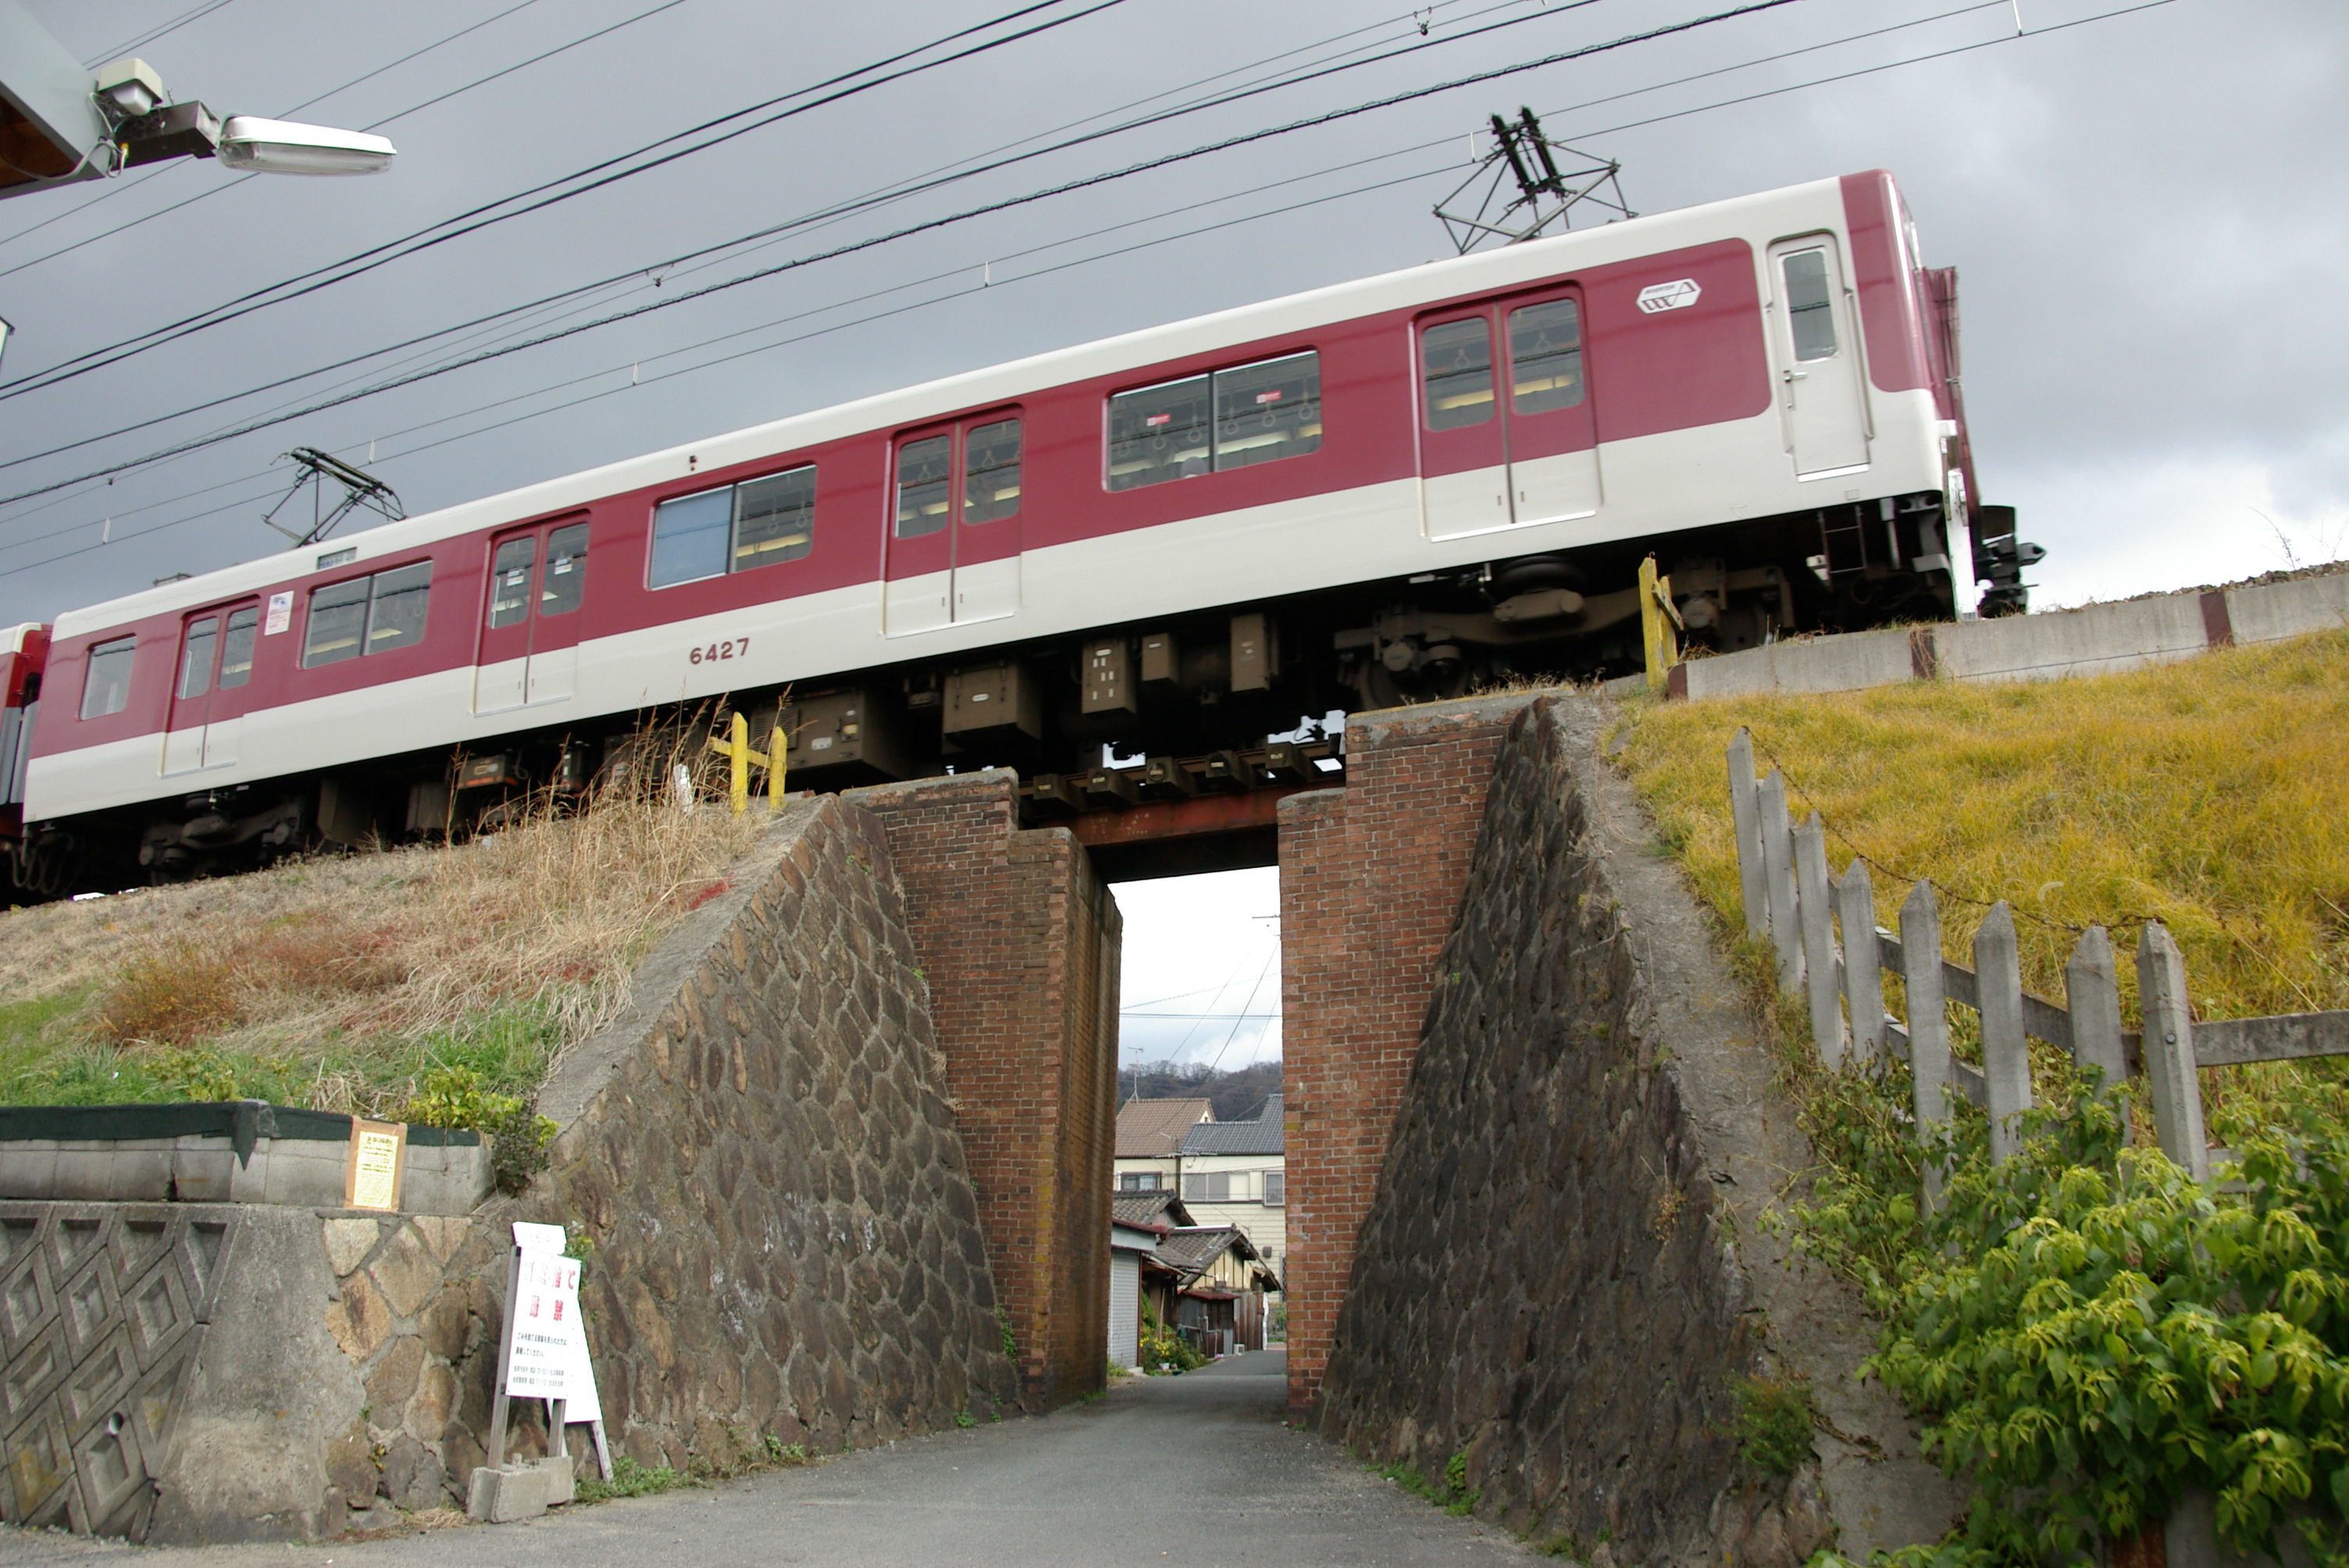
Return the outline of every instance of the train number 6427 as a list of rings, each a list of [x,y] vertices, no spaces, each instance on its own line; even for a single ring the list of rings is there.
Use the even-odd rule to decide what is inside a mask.
[[[744,636],[693,648],[689,654],[689,663],[695,665],[747,656],[749,638]]]

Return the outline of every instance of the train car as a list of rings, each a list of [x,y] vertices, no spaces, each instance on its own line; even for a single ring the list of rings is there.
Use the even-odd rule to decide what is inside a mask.
[[[168,874],[241,863],[309,841],[430,832],[480,820],[524,790],[584,790],[652,712],[722,702],[786,733],[793,778],[817,787],[998,762],[1020,768],[1040,806],[1111,808],[1301,766],[1266,739],[1313,716],[1454,695],[1494,675],[1619,671],[1639,659],[1636,572],[1650,552],[1670,574],[1691,639],[1726,650],[1801,630],[2020,606],[2011,515],[1976,506],[1958,388],[1953,274],[1927,270],[1893,180],[1878,170],[1471,254],[1070,348],[757,426],[185,580],[57,618],[25,801],[29,843],[61,835]],[[1341,766],[1326,741],[1303,761]],[[1148,758],[1118,770],[1105,747]]]

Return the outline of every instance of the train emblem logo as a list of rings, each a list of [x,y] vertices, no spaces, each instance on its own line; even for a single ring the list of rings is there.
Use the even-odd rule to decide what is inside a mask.
[[[1651,315],[1688,307],[1697,303],[1702,292],[1701,286],[1692,279],[1685,278],[1645,286],[1637,296],[1637,306],[1641,313]]]

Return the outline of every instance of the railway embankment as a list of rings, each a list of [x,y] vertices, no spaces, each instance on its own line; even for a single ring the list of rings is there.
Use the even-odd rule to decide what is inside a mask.
[[[702,879],[599,1027],[554,1064],[538,1099],[555,1128],[546,1166],[522,1191],[459,1213],[371,1212],[295,1201],[223,1203],[0,1202],[0,1328],[7,1520],[157,1541],[229,1541],[333,1535],[357,1517],[463,1505],[488,1433],[512,1220],[562,1222],[586,1251],[582,1293],[606,1418],[618,1451],[647,1466],[722,1467],[757,1451],[831,1450],[993,1416],[1020,1393],[997,1303],[988,1246],[885,832],[874,813],[831,797],[801,802],[742,830],[748,851]],[[508,1453],[525,1460],[547,1447],[541,1418],[522,1400]]]

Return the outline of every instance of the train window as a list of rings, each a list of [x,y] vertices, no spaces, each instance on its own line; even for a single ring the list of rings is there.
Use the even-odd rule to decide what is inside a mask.
[[[532,534],[502,542],[495,551],[492,565],[492,585],[487,624],[492,629],[518,624],[528,617],[536,540]]]
[[[1108,486],[1122,490],[1310,453],[1319,448],[1322,432],[1318,351],[1308,351],[1112,396],[1109,405]]]
[[[1812,249],[1787,253],[1781,258],[1792,340],[1796,362],[1809,362],[1832,357],[1837,352],[1837,340],[1826,254],[1823,249]]]
[[[370,580],[363,577],[315,589],[310,596],[302,663],[305,668],[316,667],[361,655]]]
[[[1535,414],[1574,407],[1582,402],[1585,395],[1578,304],[1568,297],[1512,310],[1508,319],[1512,382],[1512,411],[1516,414]]]
[[[219,621],[216,616],[205,616],[188,624],[184,636],[176,694],[181,700],[204,696],[210,688],[214,654],[217,646]]]
[[[732,490],[729,487],[659,502],[655,511],[649,585],[658,589],[725,573],[732,509]]]
[[[222,690],[233,689],[246,684],[252,672],[260,613],[255,605],[233,611],[227,620],[217,686]]]
[[[305,628],[303,666],[308,668],[414,645],[422,640],[427,613],[431,563],[428,561],[313,590]]]
[[[1317,352],[1309,352],[1216,372],[1214,377],[1215,467],[1220,470],[1309,453],[1318,449],[1322,432]]]
[[[548,537],[544,580],[538,604],[540,615],[558,615],[576,610],[583,601],[588,525],[584,521],[556,529]]]
[[[1012,516],[1018,511],[1020,490],[1021,433],[1019,421],[1014,418],[969,428],[965,438],[964,480],[966,523],[983,523]]]
[[[1422,334],[1423,373],[1428,428],[1441,430],[1476,425],[1492,418],[1494,412],[1493,359],[1490,325],[1485,317],[1476,316],[1436,325]]]
[[[128,703],[136,638],[127,637],[93,646],[89,651],[80,717],[88,720],[123,711]]]
[[[422,641],[427,614],[431,563],[428,561],[374,575],[370,580],[372,587],[367,620],[366,652],[370,655],[414,645]]]
[[[1115,492],[1206,473],[1211,469],[1212,395],[1210,377],[1201,376],[1112,396],[1109,404],[1109,488]]]
[[[899,449],[895,533],[900,539],[923,537],[945,529],[950,496],[951,437],[941,435],[905,443]]]
[[[802,557],[812,551],[816,470],[811,464],[736,487],[733,519],[732,570],[739,571]]]

